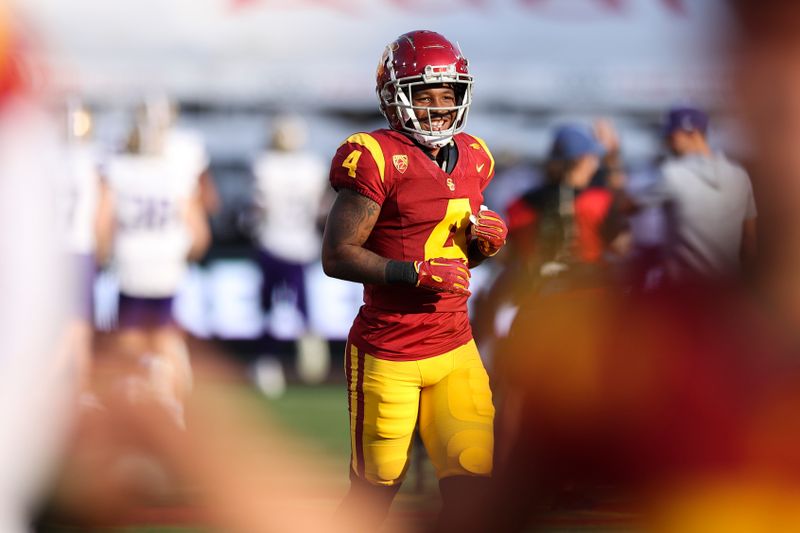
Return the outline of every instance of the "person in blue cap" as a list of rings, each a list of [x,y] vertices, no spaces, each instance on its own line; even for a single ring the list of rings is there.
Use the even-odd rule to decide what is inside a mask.
[[[670,109],[666,115],[663,128],[666,143],[672,153],[679,157],[691,154],[699,154],[707,157],[713,155],[707,140],[709,117],[704,111],[693,107],[685,106],[677,106]]]
[[[513,321],[517,309],[545,293],[568,291],[574,288],[605,286],[611,278],[607,260],[613,239],[621,233],[614,207],[614,195],[608,184],[620,180],[622,171],[617,134],[609,122],[601,120],[591,126],[573,123],[560,126],[554,131],[552,144],[543,168],[545,183],[530,190],[511,203],[507,209],[509,234],[504,266],[491,285],[477,300],[473,317],[473,329],[478,340],[488,353],[501,343]],[[502,381],[502,362],[495,361],[495,374]]]
[[[750,180],[745,170],[720,152],[714,151],[708,141],[709,117],[703,110],[690,106],[678,106],[670,109],[665,116],[663,128],[664,140],[671,154],[660,167],[660,180],[633,201],[640,206],[660,204],[666,208],[671,238],[667,245],[666,270],[668,281],[672,283],[683,283],[691,281],[717,281],[735,279],[752,269],[756,253],[756,207]]]
[[[602,230],[612,207],[613,195],[607,186],[609,180],[616,180],[621,168],[617,135],[608,121],[597,121],[593,127],[573,123],[560,126],[554,132],[553,141],[545,167],[545,184],[525,194],[509,207],[509,224],[510,238],[515,240],[520,248],[535,247],[535,261],[545,277],[562,272],[578,264],[596,266],[602,265],[608,241]]]

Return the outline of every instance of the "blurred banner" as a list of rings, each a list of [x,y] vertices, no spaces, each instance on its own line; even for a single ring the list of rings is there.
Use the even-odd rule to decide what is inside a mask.
[[[723,68],[713,52],[724,35],[709,33],[709,28],[729,28],[725,0],[423,0],[93,0],[18,0],[19,7],[49,41],[56,79],[65,87],[99,98],[123,98],[149,90],[166,90],[181,98],[213,103],[224,102],[302,103],[317,108],[374,109],[374,70],[383,48],[392,38],[412,29],[433,29],[459,41],[477,76],[476,104],[487,107],[597,109],[645,111],[663,107],[665,100],[689,99],[712,103],[724,98]]]

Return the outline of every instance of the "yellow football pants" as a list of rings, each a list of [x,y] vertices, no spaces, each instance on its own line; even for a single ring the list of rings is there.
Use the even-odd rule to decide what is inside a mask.
[[[488,377],[481,361],[474,340],[440,356],[414,361],[394,361],[373,357],[348,343],[345,364],[348,384],[352,455],[351,470],[360,478],[379,485],[396,485],[402,481],[407,467],[409,451],[418,417],[421,437],[439,479],[457,475],[488,476],[492,469],[494,411]]]

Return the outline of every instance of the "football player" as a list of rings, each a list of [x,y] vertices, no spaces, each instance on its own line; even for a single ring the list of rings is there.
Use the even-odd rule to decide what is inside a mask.
[[[338,194],[327,221],[322,248],[323,266],[327,275],[364,284],[364,302],[349,334],[345,364],[348,384],[352,451],[350,492],[342,505],[345,510],[364,492],[381,495],[384,505],[364,520],[382,521],[405,475],[412,435],[418,421],[423,442],[436,470],[443,501],[440,523],[452,525],[466,496],[481,491],[492,471],[494,409],[488,378],[473,340],[467,310],[471,269],[498,252],[505,242],[507,228],[499,215],[482,207],[482,192],[494,175],[494,160],[482,139],[463,133],[472,99],[473,78],[461,50],[441,35],[430,31],[415,31],[399,36],[386,47],[378,67],[376,89],[382,111],[391,128],[352,135],[342,143],[332,161],[329,180]]]
[[[74,263],[75,286],[70,298],[73,304],[69,336],[70,349],[77,353],[80,377],[84,387],[88,388],[93,317],[93,285],[95,273],[95,219],[100,186],[99,161],[99,151],[92,138],[93,130],[93,116],[89,109],[76,99],[70,99],[64,108],[65,126],[63,131],[64,149],[67,166],[66,171],[59,175],[57,182],[57,197],[59,208],[59,228],[68,260]]]
[[[202,169],[190,158],[177,158],[167,150],[168,125],[145,106],[139,110],[136,123],[131,132],[126,152],[111,158],[105,169],[105,181],[98,210],[98,255],[100,259],[110,259],[117,274],[120,288],[118,313],[120,349],[141,363],[145,370],[153,393],[174,416],[178,425],[182,424],[182,399],[191,387],[191,373],[186,345],[172,318],[172,302],[187,269],[187,260],[200,258],[210,243],[210,233],[198,186],[198,172]]]
[[[267,330],[270,336],[282,340],[297,340],[297,366],[298,374],[304,382],[318,382],[325,378],[329,365],[329,356],[325,342],[313,334],[308,326],[308,291],[305,279],[309,268],[319,259],[320,239],[317,223],[327,186],[326,165],[317,155],[305,148],[307,136],[306,122],[298,116],[285,115],[277,117],[274,123],[270,148],[258,155],[253,165],[255,180],[255,197],[260,219],[256,232],[259,247],[259,261],[263,275],[262,288],[262,307],[267,314]],[[256,365],[257,372],[261,367],[263,360]]]

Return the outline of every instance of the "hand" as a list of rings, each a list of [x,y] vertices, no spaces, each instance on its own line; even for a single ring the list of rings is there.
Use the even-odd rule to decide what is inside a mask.
[[[448,292],[468,296],[470,295],[469,286],[469,279],[471,275],[464,260],[460,259],[435,258],[430,260],[413,262],[418,275],[417,286],[437,292]]]
[[[604,147],[609,154],[618,152],[620,148],[620,143],[618,134],[612,123],[609,119],[603,118],[595,121],[594,125],[594,133],[596,138]]]
[[[490,257],[496,254],[505,243],[508,231],[505,223],[502,219],[496,212],[486,209],[482,209],[477,215],[470,231],[471,236],[477,239],[478,249],[485,257]]]

